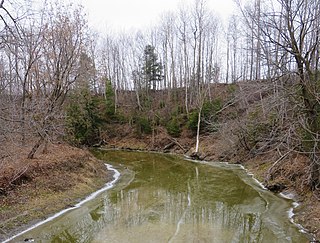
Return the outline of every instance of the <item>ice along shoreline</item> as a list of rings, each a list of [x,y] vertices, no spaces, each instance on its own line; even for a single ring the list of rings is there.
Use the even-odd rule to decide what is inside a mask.
[[[38,227],[39,226],[51,221],[68,212],[77,208],[79,208],[84,204],[89,201],[95,198],[100,194],[114,187],[115,184],[119,179],[121,175],[119,171],[109,164],[105,164],[107,168],[108,171],[112,171],[114,172],[113,176],[113,180],[106,183],[105,186],[98,190],[94,192],[81,201],[75,205],[71,207],[65,209],[51,216],[44,220],[37,223],[30,227],[25,230],[21,231],[20,233],[16,234],[9,238],[3,241],[3,243],[5,243],[9,242],[22,235]],[[31,241],[33,240],[28,240]]]

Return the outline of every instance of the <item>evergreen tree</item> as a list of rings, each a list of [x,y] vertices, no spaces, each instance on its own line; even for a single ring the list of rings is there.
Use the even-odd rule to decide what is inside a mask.
[[[111,80],[108,80],[107,78],[106,83],[105,91],[106,107],[106,113],[107,117],[111,118],[111,119],[115,117],[116,110],[115,107],[115,94],[114,89],[113,89]]]
[[[144,82],[143,85],[148,93],[149,90],[156,90],[157,86],[157,83],[161,81],[163,78],[163,68],[162,63],[158,60],[158,56],[155,51],[155,47],[151,45],[147,45],[144,50],[144,53],[142,67],[142,77]]]
[[[101,141],[100,134],[101,127],[106,120],[107,117],[104,114],[108,109],[103,97],[98,96],[92,94],[88,88],[84,88],[70,95],[69,106],[68,104],[67,111],[66,123],[67,131],[67,139],[71,142],[76,145],[92,145]]]

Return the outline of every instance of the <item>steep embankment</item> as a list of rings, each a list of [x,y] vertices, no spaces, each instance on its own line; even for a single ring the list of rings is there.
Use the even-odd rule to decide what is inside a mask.
[[[101,188],[111,176],[111,172],[108,172],[104,164],[96,159],[87,151],[62,144],[49,145],[49,151],[45,154],[38,153],[35,159],[29,160],[25,159],[23,151],[21,151],[21,159],[9,162],[10,166],[2,167],[0,177],[0,188],[2,188],[0,196],[0,241],[12,234],[26,228],[29,224],[34,223],[44,218],[65,208],[69,207],[99,188]]]

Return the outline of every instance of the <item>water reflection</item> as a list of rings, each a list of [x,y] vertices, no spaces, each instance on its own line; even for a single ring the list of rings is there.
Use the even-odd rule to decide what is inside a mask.
[[[107,196],[104,201],[104,215],[102,225],[106,225],[96,238],[95,242],[100,242],[107,239],[111,239],[117,242],[133,242],[135,235],[137,242],[141,242],[141,237],[146,234],[156,236],[151,242],[166,242],[172,240],[172,242],[190,242],[197,241],[201,239],[207,242],[230,242],[234,241],[261,242],[261,228],[263,224],[258,208],[263,209],[265,205],[263,201],[257,197],[246,208],[239,205],[229,205],[221,201],[212,201],[210,202],[202,200],[198,193],[190,191],[190,194],[180,193],[174,193],[161,189],[156,190],[150,186],[137,189],[125,190],[115,193],[112,197],[117,199],[117,204]],[[143,231],[138,236],[139,229]]]
[[[39,242],[220,242],[307,242],[307,238],[287,219],[286,214],[289,205],[287,201],[276,197],[270,193],[256,188],[248,182],[251,178],[238,170],[194,163],[180,159],[174,156],[167,156],[156,154],[111,151],[105,152],[96,150],[96,155],[100,158],[115,165],[121,163],[123,178],[128,178],[127,174],[134,178],[130,183],[120,183],[113,189],[91,202],[78,209],[64,215],[60,218],[42,226],[25,235],[25,238],[32,237]]]

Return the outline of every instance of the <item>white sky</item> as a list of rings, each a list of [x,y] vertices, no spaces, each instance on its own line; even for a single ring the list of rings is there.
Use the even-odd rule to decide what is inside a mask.
[[[193,0],[75,0],[71,2],[81,3],[85,8],[85,12],[88,13],[89,23],[95,27],[99,31],[103,32],[109,28],[116,30],[122,30],[139,29],[150,26],[156,23],[163,12],[177,10],[180,5],[185,5],[189,3],[193,3]],[[212,9],[224,18],[225,18],[231,14],[235,8],[234,0],[207,0],[207,4],[210,9]]]

